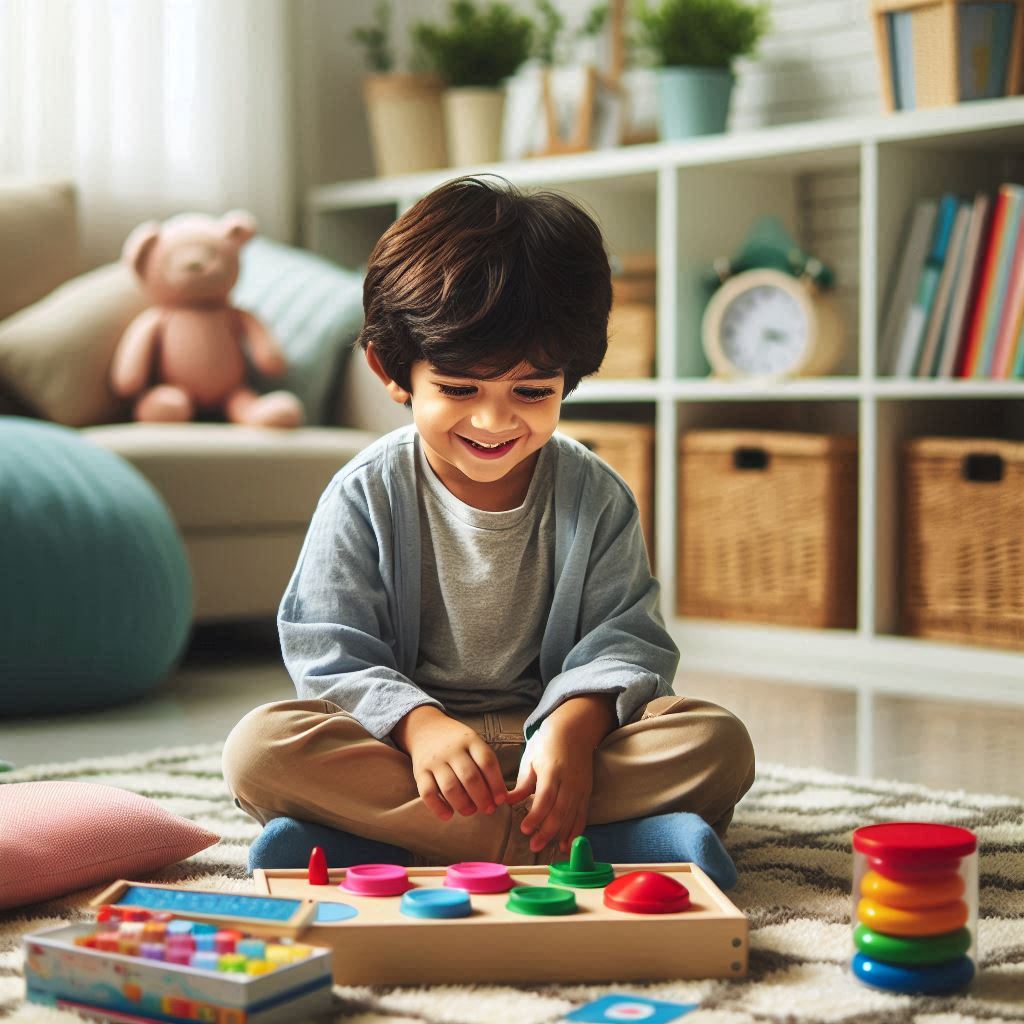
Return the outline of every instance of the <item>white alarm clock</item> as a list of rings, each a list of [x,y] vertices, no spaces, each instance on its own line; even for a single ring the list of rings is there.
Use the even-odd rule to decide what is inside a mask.
[[[809,279],[795,277],[775,269],[755,269],[742,272],[729,279],[714,293],[704,313],[702,325],[703,346],[714,375],[735,378],[760,378],[825,375],[840,361],[843,350],[842,320],[832,293],[821,289]]]

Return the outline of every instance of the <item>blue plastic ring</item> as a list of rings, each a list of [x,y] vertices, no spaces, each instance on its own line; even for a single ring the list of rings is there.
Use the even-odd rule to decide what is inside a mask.
[[[467,890],[456,888],[444,888],[442,889],[414,889],[407,892],[401,897],[400,910],[404,915],[421,918],[444,919],[471,916],[472,908],[469,894]]]
[[[958,991],[968,985],[973,977],[975,969],[973,961],[967,955],[944,963],[920,967],[906,967],[885,963],[858,953],[853,957],[851,965],[853,972],[860,981],[877,988],[903,994],[938,994]]]

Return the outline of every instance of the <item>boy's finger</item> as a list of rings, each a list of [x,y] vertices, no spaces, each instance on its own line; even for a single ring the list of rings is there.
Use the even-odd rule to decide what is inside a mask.
[[[441,795],[433,775],[428,772],[416,778],[417,787],[420,795],[428,809],[439,818],[446,821],[453,816],[452,808],[445,802]]]
[[[443,797],[453,810],[464,816],[472,815],[476,810],[475,805],[450,766],[445,765],[434,769],[433,773]]]
[[[554,806],[558,793],[558,784],[546,780],[537,787],[533,806],[522,822],[521,829],[524,834],[530,834],[545,820]]]
[[[536,786],[537,780],[536,774],[531,766],[525,775],[520,778],[513,790],[509,791],[506,798],[507,802],[511,805],[518,803],[527,796],[534,792]]]
[[[475,761],[469,755],[451,762],[451,766],[473,804],[475,810],[486,812],[493,811],[494,807],[494,802],[489,788]]]
[[[489,788],[493,802],[497,805],[505,803],[508,797],[506,786],[498,759],[491,748],[487,746],[486,753],[475,760]]]
[[[569,817],[569,798],[560,791],[558,799],[539,827],[531,840],[530,846],[533,852],[539,852],[559,835]]]

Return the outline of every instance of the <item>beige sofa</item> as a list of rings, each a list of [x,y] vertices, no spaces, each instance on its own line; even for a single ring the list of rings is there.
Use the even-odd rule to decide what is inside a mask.
[[[334,473],[378,435],[409,421],[409,414],[390,400],[358,351],[348,356],[338,388],[336,426],[273,431],[216,423],[159,426],[123,422],[83,426],[66,416],[62,421],[80,428],[83,436],[127,459],[151,482],[164,499],[181,532],[194,577],[195,619],[203,622],[272,617],[294,565],[317,500]],[[64,183],[6,183],[0,183],[0,413],[47,417],[32,400],[31,389],[49,372],[48,386],[69,366],[56,345],[52,353],[46,350],[45,317],[33,317],[34,337],[25,330],[29,314],[58,287],[79,272],[76,248],[76,209],[74,189]],[[53,360],[51,366],[26,365],[41,353]],[[71,375],[60,385],[66,390],[80,385]]]

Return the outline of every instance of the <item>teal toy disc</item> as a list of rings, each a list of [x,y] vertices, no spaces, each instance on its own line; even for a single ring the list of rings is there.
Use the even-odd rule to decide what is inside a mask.
[[[851,965],[853,972],[858,979],[873,987],[896,993],[928,995],[956,992],[966,987],[974,976],[973,960],[965,956],[949,962],[921,967],[896,966],[872,959],[859,952],[853,958]]]
[[[970,931],[966,928],[931,937],[901,937],[886,935],[859,924],[854,932],[854,942],[858,950],[870,958],[892,964],[911,966],[923,966],[942,963],[957,959],[965,954],[971,946],[972,939]]]
[[[561,916],[574,914],[577,909],[575,894],[566,889],[538,886],[517,886],[510,891],[506,906],[509,911],[532,916]]]

